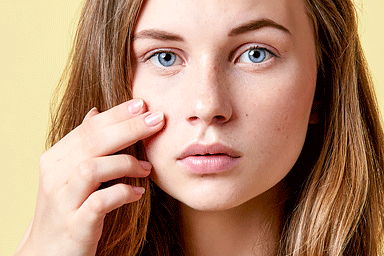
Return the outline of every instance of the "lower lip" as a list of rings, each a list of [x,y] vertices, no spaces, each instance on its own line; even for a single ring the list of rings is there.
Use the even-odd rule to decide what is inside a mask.
[[[185,158],[179,160],[179,162],[191,172],[195,174],[212,174],[221,173],[231,169],[239,162],[240,158],[238,157],[233,157],[226,155],[205,155],[203,156],[189,156]]]

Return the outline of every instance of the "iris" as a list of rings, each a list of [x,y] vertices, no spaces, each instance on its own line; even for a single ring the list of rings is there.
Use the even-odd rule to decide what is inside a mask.
[[[156,57],[159,63],[163,66],[168,67],[173,65],[176,61],[176,55],[172,53],[168,52],[160,52],[162,53],[158,53]]]

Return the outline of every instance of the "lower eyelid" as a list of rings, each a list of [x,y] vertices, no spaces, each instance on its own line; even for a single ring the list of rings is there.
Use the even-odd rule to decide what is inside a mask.
[[[258,63],[251,63],[239,62],[234,64],[237,65],[238,69],[246,72],[253,73],[263,72],[268,70],[276,66],[279,62],[279,58],[273,57],[264,62]]]

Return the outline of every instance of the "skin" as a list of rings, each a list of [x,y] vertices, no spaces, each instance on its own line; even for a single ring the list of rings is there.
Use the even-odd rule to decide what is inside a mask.
[[[131,100],[100,114],[95,108],[89,111],[82,124],[75,129],[42,155],[40,159],[40,178],[35,215],[14,255],[95,255],[98,242],[101,236],[104,218],[107,213],[125,204],[139,200],[144,192],[144,188],[138,188],[123,184],[117,184],[105,189],[96,191],[102,182],[125,176],[132,177],[145,177],[149,175],[152,165],[147,162],[142,162],[129,155],[109,155],[159,131],[164,124],[163,114],[147,112],[144,102],[140,100]]]
[[[169,195],[180,202],[184,231],[187,251],[192,255],[248,255],[259,244],[274,244],[279,232],[281,209],[270,202],[279,201],[280,182],[294,165],[301,151],[306,135],[316,84],[317,71],[313,29],[302,0],[247,0],[237,1],[223,0],[201,1],[151,0],[146,3],[137,23],[133,45],[136,58],[136,69],[133,91],[134,97],[145,99],[149,108],[164,111],[167,126],[156,136],[146,139],[145,144],[148,158],[155,168],[151,176],[157,185]],[[196,143],[201,145],[224,144],[235,151],[240,160],[234,167],[222,173],[202,175],[191,173],[179,160],[181,154],[190,145]],[[272,53],[261,63],[249,63],[246,52],[252,46],[265,48]],[[279,26],[269,26],[236,33],[236,28],[256,20],[270,20]],[[165,66],[159,62],[158,52],[170,52],[177,60],[170,66]],[[250,226],[261,232],[245,232]],[[261,249],[259,256],[267,252]]]
[[[40,180],[35,215],[15,255],[94,255],[100,238],[105,214],[120,206],[140,199],[144,191],[125,184],[118,184],[103,190],[96,190],[101,182],[124,176],[145,177],[149,175],[163,190],[180,203],[181,232],[186,235],[183,240],[188,255],[272,255],[277,243],[281,226],[280,214],[284,192],[281,180],[291,169],[300,153],[306,134],[316,82],[315,46],[311,24],[305,13],[304,0],[263,0],[245,1],[214,0],[208,1],[148,0],[142,10],[135,31],[134,50],[136,65],[133,89],[134,97],[143,99],[131,100],[102,113],[93,108],[80,125],[40,157]],[[233,149],[238,155],[238,163],[227,171],[211,175],[196,175],[189,172],[179,161],[180,154],[192,143],[208,144],[221,143]],[[129,155],[110,155],[144,138],[149,162],[141,162]],[[178,55],[176,65],[171,68],[158,68],[152,51],[166,49]],[[239,34],[239,30],[230,31],[249,21],[267,19],[283,26],[286,30],[269,26]],[[244,53],[252,46],[267,48],[272,54],[261,64],[248,63]],[[183,41],[159,40],[140,33],[148,29],[165,31],[181,37]]]

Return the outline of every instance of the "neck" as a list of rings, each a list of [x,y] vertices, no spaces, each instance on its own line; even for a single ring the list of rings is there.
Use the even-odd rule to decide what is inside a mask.
[[[243,204],[231,209],[219,211],[201,211],[193,209],[184,204],[180,205],[181,234],[183,234],[184,249],[187,255],[193,256],[197,255],[201,256],[230,255],[276,255],[276,249],[279,242],[282,229],[283,201],[279,194],[280,189],[277,186]]]

